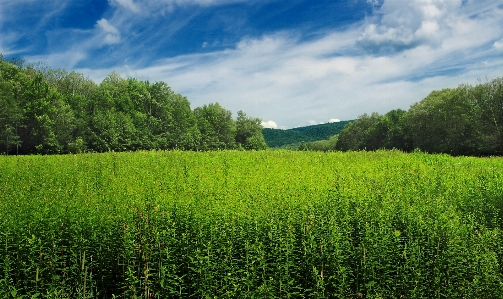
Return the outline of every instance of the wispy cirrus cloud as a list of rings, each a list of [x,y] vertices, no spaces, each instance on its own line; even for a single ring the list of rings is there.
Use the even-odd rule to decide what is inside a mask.
[[[503,39],[502,39],[500,40],[499,40],[495,42],[494,43],[493,45],[495,49],[499,50],[497,51],[502,51],[503,49]]]
[[[0,29],[1,33],[0,44],[0,48],[4,54],[14,55],[28,52],[35,48],[45,37],[40,35],[40,30],[52,24],[55,18],[71,4],[74,0],[56,0],[43,3],[33,0],[6,0],[0,2]]]
[[[206,7],[211,6],[218,6],[230,4],[235,3],[239,3],[252,2],[248,0],[160,0],[162,1],[154,0],[110,0],[111,4],[117,7],[121,7],[131,12],[138,14],[142,14],[146,15],[154,13],[163,15],[167,13],[172,13],[178,8],[184,8],[196,6]]]
[[[140,11],[140,9],[137,3],[134,2],[134,0],[112,0],[111,3],[114,4],[119,5],[135,13],[141,12]]]
[[[120,34],[119,30],[109,23],[108,20],[104,19],[100,19],[97,23],[97,27],[99,27],[105,35],[104,39],[104,43],[109,44],[114,44],[120,42]]]

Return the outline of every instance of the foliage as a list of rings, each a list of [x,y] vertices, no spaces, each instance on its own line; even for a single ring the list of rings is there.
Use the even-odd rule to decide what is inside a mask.
[[[466,100],[466,90],[459,88],[454,90],[448,89],[433,92],[421,102],[410,107],[408,118],[408,125],[415,127],[410,129],[412,141],[414,146],[428,152],[443,152],[455,154],[470,154],[476,152],[476,147],[480,142],[478,139],[479,135],[474,127],[477,123],[472,112],[474,109],[469,101]]]
[[[390,111],[384,115],[380,115],[377,113],[372,113],[371,115],[363,114],[355,121],[346,126],[341,132],[337,141],[336,148],[340,150],[362,150],[393,149],[410,150],[410,142],[404,128],[404,117],[407,113],[400,109]]]
[[[338,135],[334,135],[327,140],[322,140],[311,142],[303,142],[299,145],[298,150],[305,151],[307,150],[312,151],[325,151],[323,152],[331,151],[335,151],[336,149],[336,145],[338,141]]]
[[[221,107],[218,103],[191,110],[190,103],[187,98],[173,92],[165,82],[150,83],[132,78],[125,79],[116,73],[109,74],[99,85],[75,72],[69,73],[65,70],[53,70],[43,65],[27,65],[22,61],[5,61],[0,58],[0,104],[3,108],[0,112],[0,153],[11,154],[36,154],[73,153],[87,151],[103,152],[160,149],[205,150],[228,149],[236,148],[238,144],[244,149],[265,149],[260,122],[253,118],[247,118],[244,113],[234,120],[231,112]]]
[[[470,89],[469,95],[473,105],[475,117],[477,121],[477,129],[479,130],[481,141],[478,145],[479,149],[482,153],[503,155],[503,76],[484,83],[482,83]]]
[[[198,122],[198,127],[203,137],[204,143],[200,144],[200,149],[205,150],[233,149],[235,147],[236,125],[232,118],[232,114],[231,111],[225,109],[217,103],[213,104],[205,105],[203,107],[199,107],[194,110],[194,114]]]
[[[461,85],[454,89],[446,89],[431,92],[425,99],[411,106],[407,112],[399,109],[391,111],[384,115],[380,115],[376,113],[362,115],[354,122],[345,127],[340,133],[336,148],[340,150],[363,150],[390,149],[395,148],[405,151],[410,151],[417,149],[431,153],[447,153],[453,155],[503,155],[503,137],[501,129],[503,125],[503,78],[498,78],[473,87],[468,85]]]
[[[236,120],[236,141],[239,146],[245,149],[250,150],[258,150],[265,149],[268,147],[264,139],[262,132],[261,120],[258,118],[247,117],[243,111],[238,111],[238,116]]]
[[[77,155],[0,157],[1,198],[0,205],[0,298],[265,298],[499,298],[503,290],[503,203],[503,160],[499,158],[450,157],[445,155],[405,154],[398,151],[313,153],[289,151],[221,152],[140,151],[132,153],[81,154]]]

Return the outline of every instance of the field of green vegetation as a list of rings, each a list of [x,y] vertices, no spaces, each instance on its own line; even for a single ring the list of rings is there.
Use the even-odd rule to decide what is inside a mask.
[[[454,157],[394,151],[327,153],[293,151],[219,152],[143,151],[145,152],[41,156],[0,156],[0,298],[501,298],[503,293],[503,158]]]

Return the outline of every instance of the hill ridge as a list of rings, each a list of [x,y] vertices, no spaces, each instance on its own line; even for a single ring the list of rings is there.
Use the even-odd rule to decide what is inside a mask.
[[[299,127],[288,129],[280,129],[264,128],[262,131],[265,141],[270,148],[291,147],[298,146],[302,141],[307,142],[311,142],[328,139],[332,136],[340,133],[341,130],[349,123],[353,121],[352,119],[344,121]]]

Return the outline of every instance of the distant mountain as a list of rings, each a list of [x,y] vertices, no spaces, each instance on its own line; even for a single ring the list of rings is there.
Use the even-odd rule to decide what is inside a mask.
[[[329,139],[333,135],[339,134],[346,124],[352,122],[352,120],[347,121],[343,121],[295,128],[285,130],[279,129],[264,128],[262,132],[265,140],[269,147],[273,148],[286,147],[297,147],[302,141],[306,142],[310,142]]]

